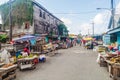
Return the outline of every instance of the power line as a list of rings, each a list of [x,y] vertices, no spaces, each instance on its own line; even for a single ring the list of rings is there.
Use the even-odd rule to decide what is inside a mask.
[[[105,28],[107,23],[108,25],[108,20],[109,14],[108,12],[105,16],[104,22],[103,25]]]
[[[51,13],[54,14],[77,14],[75,15],[83,14],[87,14],[96,13],[96,11],[89,11],[87,12],[70,12],[72,13],[68,12],[63,12]]]

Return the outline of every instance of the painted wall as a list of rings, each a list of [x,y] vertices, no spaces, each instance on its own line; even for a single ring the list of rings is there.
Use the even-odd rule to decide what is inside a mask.
[[[110,44],[110,35],[104,35],[103,38],[103,43],[107,45]]]
[[[42,8],[35,4],[33,6],[34,13],[33,14],[34,21],[35,33],[39,34],[43,34],[48,33],[49,35],[51,31],[55,34],[53,35],[58,35],[58,26],[60,23],[64,23],[58,19],[54,16]],[[40,15],[41,13],[41,17]],[[44,16],[46,17],[43,17]]]
[[[117,43],[120,44],[120,32],[118,33],[117,34]]]

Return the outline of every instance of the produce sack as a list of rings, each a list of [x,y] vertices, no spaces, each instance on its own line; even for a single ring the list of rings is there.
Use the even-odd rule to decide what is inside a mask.
[[[100,63],[100,55],[99,53],[96,61],[98,63]]]
[[[39,61],[42,62],[44,62],[46,60],[46,56],[44,55],[40,55],[39,57]]]
[[[9,64],[10,62],[10,58],[11,56],[9,52],[5,49],[4,48],[0,54],[1,60],[2,61],[4,62],[2,63]]]

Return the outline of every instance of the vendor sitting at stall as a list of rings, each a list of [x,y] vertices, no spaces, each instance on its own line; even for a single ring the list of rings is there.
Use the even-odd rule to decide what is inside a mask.
[[[30,50],[29,52],[28,48],[24,48],[24,52],[22,52],[22,56],[26,56],[30,55]]]
[[[30,52],[28,48],[24,48],[24,52],[27,52],[29,56]]]
[[[16,53],[16,54],[17,59],[20,54],[21,56],[21,50],[18,50]]]
[[[109,51],[113,51],[113,46],[110,45],[108,48],[109,48]]]

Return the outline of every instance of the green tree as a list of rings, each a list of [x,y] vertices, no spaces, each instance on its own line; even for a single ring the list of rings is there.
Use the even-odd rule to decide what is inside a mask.
[[[68,36],[68,30],[66,25],[62,24],[60,24],[59,26],[58,24],[59,35],[64,36]]]
[[[78,35],[79,40],[80,39],[82,39],[82,34],[80,32]]]
[[[17,24],[19,26],[23,25],[24,22],[30,22],[32,26],[33,18],[33,8],[32,1],[30,0],[15,0],[15,2],[12,2],[12,25],[15,26]],[[0,10],[2,17],[3,23],[4,21],[4,26],[8,26],[9,22],[9,3],[6,3],[0,6]]]
[[[5,34],[1,34],[0,37],[0,42],[5,43],[7,40],[8,36]]]

